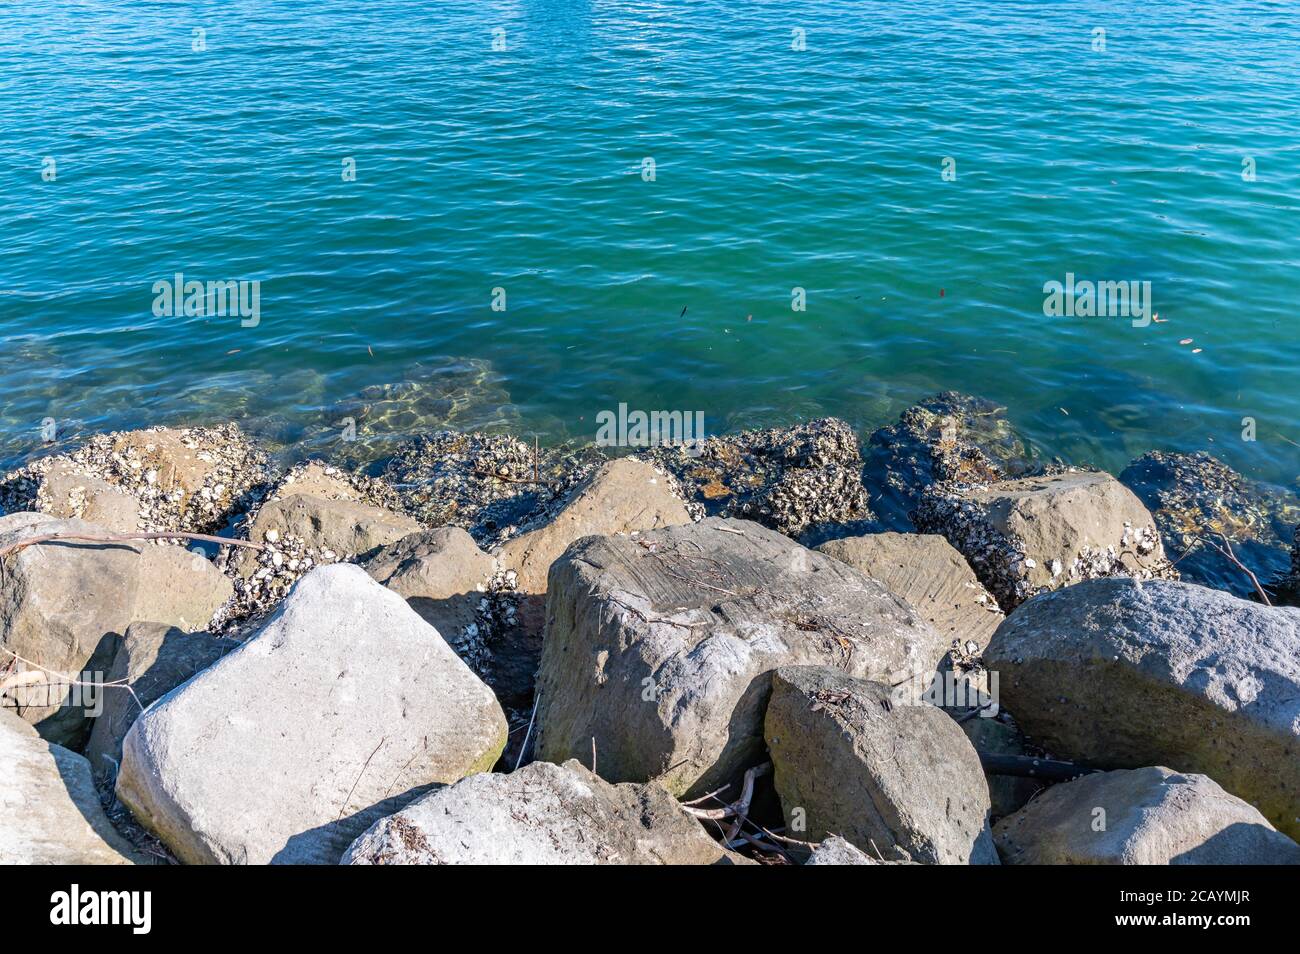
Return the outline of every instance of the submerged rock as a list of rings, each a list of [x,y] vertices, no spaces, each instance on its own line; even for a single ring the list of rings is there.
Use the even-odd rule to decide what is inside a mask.
[[[669,470],[682,486],[697,515],[752,519],[793,538],[817,537],[842,524],[864,528],[873,522],[868,495],[861,479],[862,460],[857,436],[849,425],[839,419],[829,418],[785,428],[749,431],[708,438],[691,447],[657,446],[642,455]]]
[[[1296,837],[1300,828],[1300,609],[1264,607],[1213,589],[1184,583],[1114,579],[1087,582],[1028,600],[999,627],[984,657],[988,667],[1000,673],[1001,701],[1029,737],[1059,757],[1101,768],[1133,768],[1157,765],[1208,775],[1230,792],[1253,803],[1279,830]]]
[[[537,761],[510,774],[477,775],[423,796],[398,813],[376,823],[352,845],[342,859],[345,864],[684,865],[743,863],[743,859],[726,851],[658,784],[609,784],[575,760],[558,765]]]
[[[45,742],[27,723],[11,712],[0,711],[0,808],[4,818],[0,826],[0,865],[130,865],[136,861],[127,842],[116,832],[101,808],[87,759],[61,746]]]
[[[788,831],[806,831],[806,838],[816,842],[836,833],[860,848],[875,851],[884,859],[938,864],[997,864],[988,824],[989,794],[978,756],[958,725],[940,709],[920,704],[898,704],[889,685],[852,678],[831,668],[782,667],[772,674],[771,698],[767,707],[764,732]]]
[[[1280,604],[1292,606],[1300,606],[1300,525],[1295,532],[1289,573],[1275,582],[1276,600]]]
[[[925,400],[903,411],[897,423],[878,429],[870,437],[865,470],[866,483],[877,493],[872,497],[881,520],[888,529],[903,531],[914,530],[910,515],[933,485],[971,486],[1027,475],[1039,469],[1034,456],[1006,418],[1005,408],[989,401],[948,391]]]
[[[860,677],[932,671],[949,646],[908,605],[846,564],[805,548],[754,522],[714,519],[622,537],[589,537],[573,545],[551,570],[547,629],[538,679],[537,756],[551,762],[597,755],[598,773],[614,782],[659,779],[675,794],[703,794],[731,781],[762,755],[762,721],[773,670],[783,665],[824,664]]]
[[[1300,864],[1300,846],[1277,830],[1251,805],[1229,794],[1205,774],[1181,774],[1160,766],[1093,774],[1050,788],[1022,810],[998,823],[993,834],[1003,861],[1012,864],[1059,864],[1156,865]]]
[[[505,743],[506,721],[493,694],[401,597],[377,584],[358,567],[321,567],[301,580],[279,610],[252,639],[175,690],[136,720],[126,737],[116,794],[138,819],[186,863],[335,863],[349,843],[376,819],[391,813],[434,783],[448,783],[492,767]]]
[[[1237,558],[1265,583],[1287,572],[1289,536],[1300,520],[1300,497],[1280,489],[1247,479],[1204,451],[1192,454],[1153,452],[1135,459],[1118,478],[1134,492],[1152,512],[1168,555],[1176,561],[1182,578],[1253,600],[1256,592],[1248,576],[1210,543],[1223,547],[1223,537],[1229,541]]]
[[[1177,578],[1177,573],[1165,556],[1151,516],[1132,492],[1105,472],[1071,470],[965,488],[947,487],[927,495],[913,515],[920,530],[943,534],[966,558],[977,575],[1008,613],[1032,595],[1090,579],[1112,576],[1130,576],[1142,579]]]

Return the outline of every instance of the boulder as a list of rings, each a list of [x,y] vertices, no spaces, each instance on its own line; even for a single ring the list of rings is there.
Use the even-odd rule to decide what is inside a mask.
[[[43,480],[37,492],[38,508],[41,512],[63,519],[81,519],[119,533],[132,533],[138,530],[140,503],[134,496],[99,477],[83,472],[69,460],[61,458],[56,460],[44,471]]]
[[[597,757],[597,772],[611,781],[661,780],[673,795],[702,794],[728,783],[762,756],[762,720],[773,670],[784,665],[823,664],[863,677],[932,671],[948,646],[907,604],[851,567],[752,522],[710,518],[701,522],[628,536],[587,538],[574,545],[552,566],[545,642],[538,679],[537,757],[551,762]]]
[[[574,760],[559,765],[537,761],[510,774],[480,774],[424,795],[399,812],[376,823],[352,845],[342,859],[349,864],[671,865],[727,864],[745,860],[725,850],[657,784],[609,784]]]
[[[401,597],[379,585],[357,566],[337,565],[316,569],[300,580],[270,620],[247,642],[167,695],[133,724],[125,740],[117,790],[119,799],[183,861],[190,863],[332,863],[375,819],[392,813],[432,783],[448,783],[492,767],[504,745],[507,723],[492,693]]]
[[[1300,609],[1266,607],[1208,588],[1173,581],[1096,580],[1037,597],[1020,607],[999,627],[985,655],[986,665],[1000,673],[1001,700],[1027,736],[1059,757],[1103,768],[1134,768],[1155,765],[1208,775],[1230,792],[1254,804],[1277,828],[1293,837],[1300,835]]]
[[[943,534],[966,558],[977,575],[1008,613],[1031,595],[1086,580],[1108,576],[1163,577],[1176,578],[1177,574],[1165,556],[1153,520],[1136,496],[1109,474],[1098,471],[1068,471],[968,487],[927,496],[913,515],[922,532]]]
[[[296,537],[309,549],[338,556],[364,554],[423,529],[414,519],[377,506],[340,497],[330,498],[294,493],[285,497],[268,501],[261,507],[249,528],[248,539],[257,543],[288,537]],[[236,562],[240,574],[246,577],[255,571],[258,564],[253,551],[242,550]]]
[[[486,666],[488,653],[480,620],[481,606],[496,571],[496,561],[478,548],[471,536],[461,528],[445,527],[411,534],[383,548],[360,564],[374,579],[405,598],[412,609],[437,630],[476,671]],[[535,663],[528,671],[527,688],[530,689]]]
[[[789,831],[804,831],[806,839],[818,842],[835,832],[858,847],[878,852],[882,859],[939,864],[997,864],[988,824],[989,794],[979,759],[960,727],[939,708],[899,701],[888,685],[854,678],[825,667],[796,666],[779,668],[772,676],[772,688],[765,719],[765,735],[773,766],[775,783]]]
[[[973,653],[984,647],[1004,616],[993,597],[980,583],[964,558],[940,535],[885,532],[834,540],[820,545],[817,549],[857,569],[912,605],[937,633]]]
[[[46,743],[28,723],[9,711],[0,711],[0,804],[0,865],[117,865],[134,863],[133,851],[113,827],[101,808],[87,759],[61,746]]]
[[[15,663],[17,672],[48,670],[90,682],[101,682],[116,653],[118,642],[130,623],[143,618],[195,629],[205,626],[230,593],[229,583],[209,561],[182,548],[149,543],[113,544],[67,541],[28,546],[3,558],[4,583],[0,588],[0,648],[27,661]],[[6,691],[3,705],[14,707],[50,741],[80,749],[88,730],[87,713],[96,711],[105,691],[79,686],[50,675]],[[58,520],[41,514],[21,513],[0,517],[0,547],[38,535],[65,533],[103,536],[111,531],[79,520]]]
[[[546,525],[513,538],[500,548],[497,555],[501,565],[517,572],[517,589],[528,594],[545,594],[550,566],[575,540],[594,535],[610,535],[649,530],[690,522],[690,517],[682,501],[671,492],[666,479],[649,464],[628,457],[606,463],[578,490],[560,513]]]
[[[117,688],[105,691],[101,713],[95,718],[85,753],[96,775],[114,777],[120,764],[123,738],[142,710],[173,689],[218,660],[238,644],[217,638],[206,632],[189,632],[170,625],[139,621],[128,628],[105,680],[128,686],[131,690]]]
[[[1137,865],[1218,864],[1300,865],[1300,846],[1274,828],[1253,806],[1229,794],[1205,774],[1182,774],[1160,766],[1091,774],[1053,787],[995,827],[994,838],[1003,861],[1010,864]]]

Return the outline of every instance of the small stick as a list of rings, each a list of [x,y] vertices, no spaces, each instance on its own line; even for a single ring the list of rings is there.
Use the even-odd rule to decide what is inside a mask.
[[[540,699],[540,690],[535,695],[534,703],[530,717],[526,734],[514,769],[518,770],[526,753],[535,717]]]
[[[149,532],[136,534],[93,535],[69,533],[56,533],[41,535],[20,540],[0,548],[0,558],[28,546],[50,542],[71,541],[98,543],[119,543],[167,539],[182,539],[209,542],[223,545],[240,546],[260,551],[265,549],[264,545],[253,542],[204,534],[180,532]]]
[[[1248,576],[1252,583],[1263,604],[1270,607],[1273,605],[1254,572],[1244,565],[1237,557],[1228,538],[1222,534],[1218,534],[1224,543],[1226,550],[1210,541],[1204,541],[1217,551]]]
[[[145,708],[134,690],[125,679],[99,683],[77,679],[68,674],[48,669],[21,656],[6,647],[0,647],[0,651],[6,652],[14,659],[47,675],[56,677],[64,682],[46,684],[50,686],[71,685],[98,688],[123,688],[128,691],[143,714]],[[14,688],[33,684],[25,681],[17,682],[17,676],[11,676],[4,680],[4,685],[0,689],[0,695],[9,688]]]

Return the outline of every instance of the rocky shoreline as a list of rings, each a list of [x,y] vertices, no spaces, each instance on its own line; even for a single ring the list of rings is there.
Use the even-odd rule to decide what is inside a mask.
[[[838,419],[708,438],[698,448],[654,447],[612,459],[593,446],[543,449],[507,436],[442,432],[411,439],[369,473],[319,459],[281,468],[236,426],[108,433],[0,477],[0,749],[13,770],[0,779],[4,804],[20,806],[0,826],[0,861],[110,863],[1084,864],[1300,863],[1300,499],[1247,481],[1210,456],[1149,452],[1118,475],[1035,458],[999,406],[948,392],[918,404],[864,439]]]

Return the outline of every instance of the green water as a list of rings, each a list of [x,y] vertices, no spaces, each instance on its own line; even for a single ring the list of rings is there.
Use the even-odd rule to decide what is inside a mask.
[[[1041,452],[1116,470],[1146,449],[1210,450],[1247,474],[1290,485],[1300,472],[1297,306],[1300,270],[1300,11],[1295,3],[957,3],[281,2],[237,0],[221,3],[9,3],[0,8],[0,244],[0,459],[9,464],[41,448],[41,421],[53,418],[64,441],[101,429],[236,419],[265,439],[303,451],[380,455],[399,437],[439,426],[519,431],[549,441],[594,439],[596,414],[617,407],[704,411],[711,432],[838,414],[867,431],[934,390],[958,389],[998,400]],[[1069,273],[1094,281],[1149,281],[1156,322],[1044,316],[1044,285]],[[153,286],[178,272],[202,280],[260,281],[260,312],[254,328],[229,315],[155,316]],[[350,416],[362,439],[350,449],[340,437]],[[1243,417],[1255,419],[1258,441],[1242,440]]]

